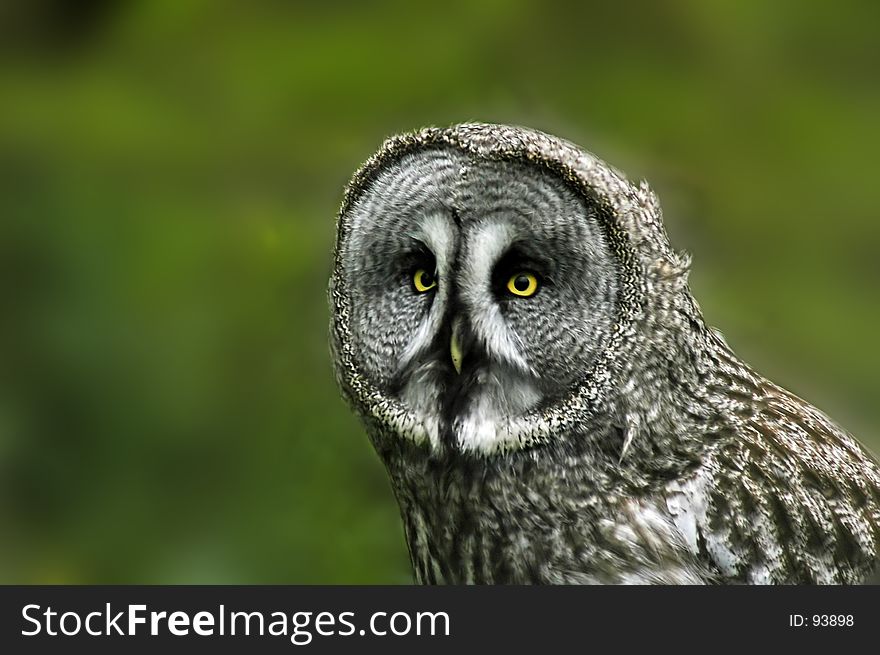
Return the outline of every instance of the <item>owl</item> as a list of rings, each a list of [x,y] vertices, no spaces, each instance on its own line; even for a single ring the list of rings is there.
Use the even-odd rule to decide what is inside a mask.
[[[816,408],[757,374],[705,322],[687,284],[690,259],[669,246],[658,201],[646,184],[632,185],[620,172],[567,141],[531,129],[489,124],[464,124],[392,137],[354,174],[338,215],[334,266],[330,283],[331,349],[340,391],[361,420],[387,472],[398,503],[415,579],[422,584],[550,584],[859,583],[876,569],[880,536],[880,468],[863,447]]]

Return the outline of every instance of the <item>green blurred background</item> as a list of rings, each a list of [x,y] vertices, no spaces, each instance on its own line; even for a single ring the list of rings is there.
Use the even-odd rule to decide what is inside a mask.
[[[384,471],[335,390],[326,343],[328,314],[325,296],[337,205],[349,175],[389,133],[474,119],[530,125],[572,139],[658,190],[674,244],[696,256],[691,284],[708,318],[757,369],[823,408],[875,450],[880,447],[877,399],[880,235],[877,155],[880,150],[880,7],[879,3],[727,2],[684,0],[660,3],[447,2],[417,5],[410,2],[71,2],[40,0],[0,5],[0,583],[369,583],[410,581],[403,537]]]

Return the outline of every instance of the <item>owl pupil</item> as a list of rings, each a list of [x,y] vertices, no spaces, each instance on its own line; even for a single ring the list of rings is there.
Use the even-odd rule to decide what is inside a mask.
[[[514,282],[514,286],[518,291],[523,292],[527,291],[530,285],[530,281],[528,277],[524,275],[520,275],[515,278]]]
[[[421,281],[424,286],[428,287],[432,286],[434,282],[434,278],[433,274],[427,271],[424,271],[421,276]]]

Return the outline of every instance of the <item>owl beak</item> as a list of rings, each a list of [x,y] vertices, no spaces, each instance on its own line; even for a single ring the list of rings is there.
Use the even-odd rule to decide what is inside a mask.
[[[462,323],[460,319],[456,318],[453,322],[450,344],[450,350],[452,362],[457,374],[461,374],[462,363],[464,355],[461,344],[461,327]]]

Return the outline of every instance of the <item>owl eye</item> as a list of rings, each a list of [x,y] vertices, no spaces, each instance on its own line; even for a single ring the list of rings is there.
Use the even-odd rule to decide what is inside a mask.
[[[416,270],[413,276],[413,282],[415,290],[420,293],[426,292],[437,286],[437,280],[434,273],[433,273],[421,268]]]
[[[509,292],[517,296],[524,297],[529,297],[535,294],[539,286],[537,277],[533,273],[522,271],[514,274],[510,277],[507,283],[507,288]]]

